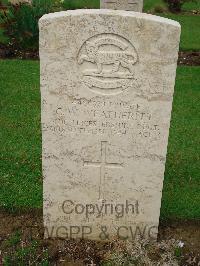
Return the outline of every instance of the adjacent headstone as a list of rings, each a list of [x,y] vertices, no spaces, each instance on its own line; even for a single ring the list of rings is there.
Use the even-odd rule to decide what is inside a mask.
[[[101,8],[106,9],[122,10],[131,11],[142,12],[143,6],[143,0],[101,0],[100,4]]]
[[[26,3],[31,4],[32,2],[32,0],[9,0],[10,3],[14,5],[19,5],[23,3]]]
[[[133,240],[138,233],[143,237],[156,237],[159,221],[163,181],[175,79],[180,32],[180,26],[177,22],[156,16],[134,12],[103,10],[76,10],[45,15],[40,20],[40,48],[41,70],[43,169],[44,181],[44,223],[46,230],[46,237],[87,238],[99,240],[108,240],[116,237]]]

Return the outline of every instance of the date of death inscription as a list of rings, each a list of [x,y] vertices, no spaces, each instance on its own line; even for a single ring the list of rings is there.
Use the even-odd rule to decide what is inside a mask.
[[[156,117],[148,109],[148,108],[139,104],[130,104],[130,102],[120,101],[102,101],[79,99],[75,99],[69,104],[56,107],[52,114],[50,121],[43,124],[43,131],[52,131],[60,135],[66,135],[64,134],[74,133],[98,135],[116,135],[120,136],[129,135],[133,135],[144,138],[150,138],[153,140],[157,140],[160,138],[161,130]]]

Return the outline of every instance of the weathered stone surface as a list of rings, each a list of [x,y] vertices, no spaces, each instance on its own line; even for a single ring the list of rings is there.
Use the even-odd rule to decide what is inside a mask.
[[[44,192],[44,223],[52,236],[67,237],[87,237],[93,239],[110,239],[116,236],[133,239],[137,225],[146,237],[156,236],[158,226],[168,138],[176,69],[180,31],[180,25],[176,22],[167,19],[146,14],[123,11],[101,10],[77,10],[46,15],[40,19],[40,48],[41,70],[43,158]]]
[[[100,3],[101,8],[107,9],[122,10],[131,11],[142,12],[143,6],[143,0],[101,0]]]

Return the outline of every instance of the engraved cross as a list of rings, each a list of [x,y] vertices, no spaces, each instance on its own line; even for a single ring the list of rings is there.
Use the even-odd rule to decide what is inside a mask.
[[[84,161],[84,166],[94,167],[98,167],[100,170],[100,177],[99,194],[99,199],[103,199],[103,195],[105,183],[105,178],[107,173],[106,172],[106,168],[121,168],[123,167],[123,163],[108,163],[107,160],[107,143],[106,141],[102,141],[101,144],[101,161],[98,162]]]

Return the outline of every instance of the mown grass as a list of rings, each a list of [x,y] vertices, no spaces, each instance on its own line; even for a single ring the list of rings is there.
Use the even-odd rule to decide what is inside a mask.
[[[39,66],[38,61],[4,60],[0,60],[0,84],[1,92],[0,105],[1,109],[0,118],[0,180],[1,184],[0,189],[0,205],[10,209],[14,207],[38,208],[42,208],[42,183],[41,160],[41,141],[40,118]],[[200,119],[199,115],[200,105],[200,92],[198,88],[200,80],[200,67],[179,67],[177,73],[177,77],[173,109],[172,123],[170,133],[163,197],[161,215],[163,219],[172,218],[200,218],[200,196],[199,192],[200,180],[200,147],[199,143],[200,127]]]
[[[199,0],[195,0],[197,1],[189,2],[184,3],[183,7],[182,8],[183,11],[189,11],[196,10],[200,10],[200,1]]]
[[[42,189],[41,166],[41,142],[40,119],[40,104],[39,81],[39,66],[38,62],[24,61],[16,60],[10,61],[8,60],[4,61],[0,60],[0,67],[0,126],[1,124],[0,133],[0,206],[10,207],[14,206],[39,207],[42,205]]]
[[[161,218],[200,218],[200,195],[199,191],[200,185],[200,119],[199,113],[200,107],[200,92],[199,88],[200,80],[200,67],[182,67],[177,68],[177,77],[174,97],[172,118],[169,141],[165,177],[163,196],[161,214]]]

